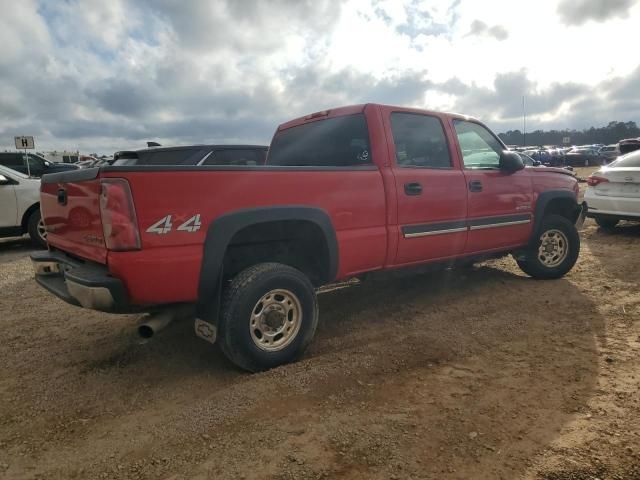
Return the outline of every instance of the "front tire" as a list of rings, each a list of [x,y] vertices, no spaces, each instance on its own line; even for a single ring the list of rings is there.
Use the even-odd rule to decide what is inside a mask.
[[[241,368],[253,372],[265,370],[296,360],[302,354],[314,335],[318,321],[318,306],[314,288],[307,276],[298,270],[289,266],[277,263],[261,263],[248,268],[238,274],[225,291],[218,325],[219,343],[224,354],[235,364]]]
[[[604,230],[613,230],[618,223],[619,223],[619,219],[610,217],[596,217],[595,220],[599,227],[600,227]]]
[[[46,249],[47,247],[46,232],[43,221],[41,217],[41,213],[39,209],[36,209],[30,216],[28,220],[27,229],[31,240],[37,247]]]
[[[574,224],[564,217],[557,215],[547,215],[542,221],[538,236],[534,244],[527,249],[524,258],[516,260],[518,265],[527,275],[537,279],[553,279],[562,277],[571,270],[577,261],[580,249],[580,241],[579,234]]]

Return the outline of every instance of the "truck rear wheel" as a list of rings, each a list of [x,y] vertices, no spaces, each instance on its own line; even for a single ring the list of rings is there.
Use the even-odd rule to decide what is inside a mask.
[[[276,263],[261,263],[248,268],[238,274],[232,281],[224,293],[221,314],[218,323],[218,338],[222,351],[232,362],[241,368],[253,372],[269,369],[295,360],[302,354],[314,335],[318,321],[318,307],[314,287],[306,276],[298,270],[287,265]]]
[[[523,259],[517,259],[518,266],[527,274],[536,279],[553,279],[562,277],[571,270],[578,258],[580,247],[580,241],[579,234],[574,224],[564,217],[557,215],[549,215],[544,218],[535,243],[529,247]]]

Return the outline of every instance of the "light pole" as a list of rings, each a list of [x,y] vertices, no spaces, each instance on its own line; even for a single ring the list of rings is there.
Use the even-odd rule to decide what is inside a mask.
[[[526,117],[525,100],[525,96],[523,96],[522,99],[523,120],[523,147],[527,146],[526,145]]]

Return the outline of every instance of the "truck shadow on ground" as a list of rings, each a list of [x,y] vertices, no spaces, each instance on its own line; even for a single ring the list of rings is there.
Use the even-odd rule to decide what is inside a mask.
[[[608,235],[616,237],[623,237],[640,238],[640,222],[621,221],[617,226],[611,229],[604,229],[600,227],[597,227],[597,233],[604,235]]]
[[[640,223],[622,222],[612,230],[605,230],[594,225],[586,228],[582,233],[583,245],[587,247],[599,267],[593,270],[594,284],[605,282],[604,289],[609,288],[603,275],[597,275],[602,271],[614,278],[630,282],[637,282],[638,276],[636,263],[637,253],[640,246]]]
[[[280,470],[280,463],[293,448],[305,457],[304,465],[284,460],[294,475],[321,474],[362,478],[400,464],[405,475],[432,473],[447,477],[449,465],[476,478],[496,478],[498,473],[513,478],[523,473],[531,456],[551,443],[571,417],[586,412],[596,385],[600,358],[597,339],[605,336],[604,321],[591,301],[569,279],[541,282],[511,273],[505,259],[470,269],[422,273],[391,273],[345,288],[324,293],[319,297],[321,320],[316,338],[302,361],[254,376],[237,371],[216,348],[194,336],[191,322],[175,323],[151,342],[140,346],[133,335],[136,318],[88,312],[56,302],[40,305],[41,326],[52,325],[46,335],[15,334],[31,350],[41,349],[43,361],[16,370],[23,373],[21,403],[11,406],[9,414],[36,407],[47,398],[47,413],[40,416],[39,423],[60,422],[65,416],[94,418],[91,430],[77,432],[88,445],[107,428],[120,440],[97,454],[136,458],[134,451],[152,448],[163,455],[173,456],[174,434],[194,439],[189,449],[201,459],[193,464],[193,476],[220,469],[222,479],[229,464],[220,461],[238,454],[231,450],[239,442],[247,449],[261,440],[265,431],[279,438],[268,455],[259,453],[247,463],[263,464],[266,472]],[[201,445],[200,433],[211,428],[225,439],[211,452]],[[226,405],[233,416],[200,418],[197,413],[207,405],[219,409]],[[132,432],[149,429],[161,432],[141,445],[130,443]],[[292,426],[304,426],[305,438],[290,434]],[[16,287],[29,294],[31,282]],[[233,426],[251,424],[251,431]],[[58,433],[53,444],[66,438]]]
[[[4,264],[37,250],[36,249],[28,237],[18,237],[16,238],[0,238],[0,264]]]

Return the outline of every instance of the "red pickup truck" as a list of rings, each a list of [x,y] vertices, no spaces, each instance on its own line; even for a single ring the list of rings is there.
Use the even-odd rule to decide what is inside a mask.
[[[525,168],[519,155],[509,150],[483,123],[467,116],[368,103],[322,111],[279,125],[272,141],[265,166],[112,166],[46,175],[41,186],[41,208],[48,235],[49,251],[32,255],[37,283],[71,304],[108,312],[163,312],[178,306],[195,305],[197,334],[210,341],[217,341],[226,355],[240,367],[252,371],[270,368],[297,358],[314,335],[318,319],[316,287],[369,272],[434,262],[449,262],[512,254],[523,271],[535,278],[558,278],[570,270],[578,258],[580,243],[575,223],[584,218],[576,179],[563,169]]]

